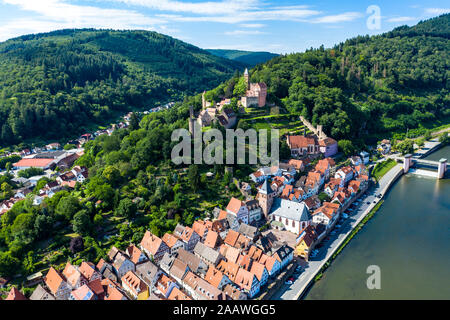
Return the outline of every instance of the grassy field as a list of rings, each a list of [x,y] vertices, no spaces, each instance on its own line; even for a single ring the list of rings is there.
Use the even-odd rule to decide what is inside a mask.
[[[372,176],[378,181],[391,169],[396,165],[396,161],[392,159],[388,159],[388,160],[378,163],[377,163],[372,172]]]

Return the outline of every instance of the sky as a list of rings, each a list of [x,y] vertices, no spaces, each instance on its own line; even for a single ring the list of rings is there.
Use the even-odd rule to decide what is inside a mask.
[[[302,52],[306,49],[323,45],[327,48],[354,36],[367,34],[372,35],[382,33],[401,25],[413,25],[422,20],[450,12],[450,0],[429,0],[425,1],[391,0],[354,1],[344,0],[310,0],[306,1],[290,0],[89,0],[0,0],[0,41],[26,34],[45,32],[67,28],[88,28],[133,29],[156,31],[190,43],[202,48],[231,49],[280,53]]]

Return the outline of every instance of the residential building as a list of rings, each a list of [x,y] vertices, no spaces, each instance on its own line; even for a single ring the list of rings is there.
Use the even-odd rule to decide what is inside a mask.
[[[249,271],[246,270],[240,267],[236,275],[234,282],[237,286],[251,298],[255,297],[259,292],[260,290],[260,283],[255,275]]]
[[[236,216],[236,217],[240,223],[244,223],[248,224],[249,222],[249,212],[248,208],[244,202],[238,199],[233,197],[229,202],[226,208],[226,211],[231,214]]]
[[[50,291],[53,296],[58,300],[67,300],[72,290],[66,281],[65,277],[62,274],[52,267],[51,266],[48,272],[44,279],[45,284]]]
[[[223,259],[223,257],[220,253],[220,252],[211,248],[207,246],[201,242],[198,242],[195,247],[193,251],[195,255],[201,259],[206,263],[215,266],[219,263],[219,261]]]
[[[149,296],[149,291],[148,287],[145,282],[141,279],[132,271],[129,271],[121,278],[122,286],[127,293],[134,299],[142,300],[146,300]]]
[[[187,226],[185,226],[183,231],[180,237],[180,239],[184,242],[186,250],[191,251],[193,250],[195,246],[200,240],[201,239],[199,235],[191,228]]]
[[[163,257],[165,253],[170,251],[170,248],[166,245],[167,244],[158,237],[154,235],[149,231],[146,231],[146,232],[140,244],[142,250],[152,259],[157,262],[158,261]]]
[[[113,263],[112,262],[113,269],[115,273],[119,279],[123,277],[129,271],[135,271],[135,264],[122,252],[118,252],[115,256]]]
[[[167,245],[171,254],[176,254],[180,248],[185,248],[185,243],[179,238],[173,235],[174,234],[165,233],[163,237],[162,238],[163,242]]]

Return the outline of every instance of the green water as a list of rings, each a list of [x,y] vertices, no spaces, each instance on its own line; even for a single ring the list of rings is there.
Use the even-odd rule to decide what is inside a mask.
[[[323,278],[313,286],[306,296],[305,300],[322,299],[450,299],[450,175],[447,171],[447,179],[441,180],[408,174],[400,178],[393,186],[385,198],[385,202],[377,213],[349,243],[324,274]],[[378,265],[381,270],[381,289],[368,290],[366,283],[368,276],[366,270],[369,265]],[[443,157],[450,160],[450,147],[445,147],[430,155],[427,159],[438,160]]]

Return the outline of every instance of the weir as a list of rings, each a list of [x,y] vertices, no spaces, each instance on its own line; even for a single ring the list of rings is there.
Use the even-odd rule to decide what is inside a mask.
[[[403,169],[404,173],[408,173],[410,169],[414,166],[418,164],[420,164],[424,165],[428,167],[436,167],[437,169],[437,176],[435,176],[439,179],[443,179],[447,170],[447,159],[443,158],[438,161],[426,160],[418,158],[414,158],[411,154],[408,154],[403,157],[404,158],[398,157],[393,158],[398,162],[403,162]]]

